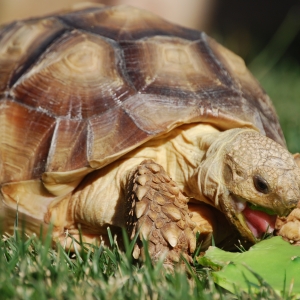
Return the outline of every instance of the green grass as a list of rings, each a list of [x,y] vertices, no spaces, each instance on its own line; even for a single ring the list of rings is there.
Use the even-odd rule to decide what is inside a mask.
[[[207,299],[280,299],[262,278],[260,279],[261,285],[259,292],[255,293],[251,291],[251,286],[249,282],[249,294],[237,291],[235,296],[215,286],[210,277],[210,270],[196,264],[193,269],[188,266],[184,271],[181,267],[171,273],[164,270],[161,262],[153,267],[148,256],[143,264],[133,263],[130,251],[120,251],[112,236],[110,236],[111,247],[109,249],[102,246],[84,245],[78,241],[74,243],[82,248],[74,254],[68,253],[58,246],[57,250],[52,250],[50,238],[42,243],[36,236],[28,237],[17,232],[12,236],[5,236],[0,243],[0,263],[1,267],[0,278],[0,299],[112,299],[116,300],[123,299]],[[127,250],[131,249],[129,244]]]
[[[85,248],[72,255],[68,254],[60,246],[55,252],[50,246],[50,239],[43,243],[35,237],[28,238],[16,235],[2,239],[0,246],[2,255],[0,257],[1,268],[0,277],[0,299],[83,299],[137,299],[182,299],[187,296],[191,299],[199,299],[200,294],[205,299],[212,299],[216,291],[213,286],[208,290],[204,292],[204,283],[197,278],[191,281],[184,271],[179,271],[173,274],[166,273],[161,264],[152,267],[149,256],[143,265],[133,264],[130,253],[121,252],[111,236],[111,249],[89,245],[84,245],[79,242],[74,244]]]

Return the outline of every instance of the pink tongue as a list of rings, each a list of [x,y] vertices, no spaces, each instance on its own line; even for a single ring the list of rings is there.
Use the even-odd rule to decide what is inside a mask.
[[[249,228],[252,232],[255,237],[261,237],[262,234],[266,232],[270,233],[273,232],[273,231],[275,227],[276,215],[269,215],[266,213],[261,211],[255,210],[251,210],[247,205],[246,207],[243,211],[243,214],[245,218],[247,224]]]

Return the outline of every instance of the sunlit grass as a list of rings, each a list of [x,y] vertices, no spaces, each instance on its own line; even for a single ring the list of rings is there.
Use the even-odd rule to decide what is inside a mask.
[[[210,275],[210,270],[199,265],[190,266],[185,269],[179,268],[173,272],[169,272],[164,269],[162,263],[153,266],[148,255],[143,263],[133,262],[130,251],[120,251],[118,245],[110,234],[110,248],[100,247],[84,244],[79,241],[75,241],[78,251],[74,254],[67,253],[62,247],[58,246],[56,250],[52,250],[50,238],[42,243],[37,237],[28,237],[18,233],[12,236],[5,236],[0,242],[0,262],[1,266],[0,273],[0,299],[111,299],[115,300],[124,299],[206,299],[280,299],[269,285],[260,278],[259,292],[254,292],[249,282],[249,293],[237,291],[235,296],[215,286]]]

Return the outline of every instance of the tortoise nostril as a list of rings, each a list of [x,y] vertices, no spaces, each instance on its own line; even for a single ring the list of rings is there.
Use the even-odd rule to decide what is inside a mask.
[[[296,207],[299,201],[299,200],[294,199],[292,200],[288,200],[286,203],[286,207],[291,209]]]

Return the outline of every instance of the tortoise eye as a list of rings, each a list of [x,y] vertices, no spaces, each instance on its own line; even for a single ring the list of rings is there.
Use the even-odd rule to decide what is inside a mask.
[[[254,175],[253,178],[254,185],[257,191],[264,194],[268,194],[270,192],[269,190],[269,186],[267,182],[264,178],[259,175]]]

